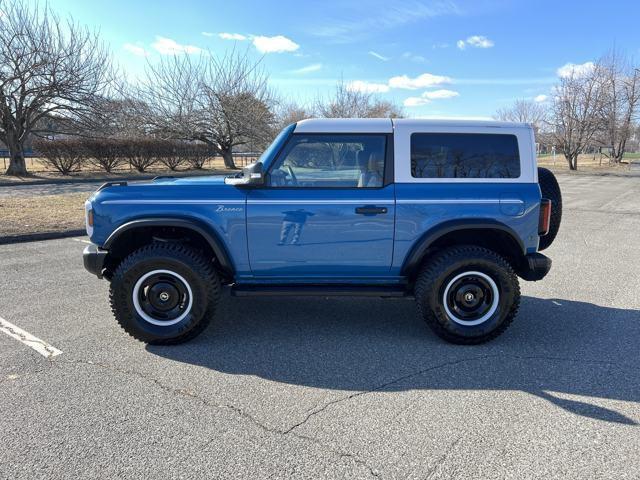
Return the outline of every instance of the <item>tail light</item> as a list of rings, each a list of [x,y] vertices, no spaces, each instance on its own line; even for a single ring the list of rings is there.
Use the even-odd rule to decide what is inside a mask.
[[[549,233],[551,214],[552,208],[552,201],[548,199],[542,199],[540,206],[539,221],[538,233],[541,237]]]

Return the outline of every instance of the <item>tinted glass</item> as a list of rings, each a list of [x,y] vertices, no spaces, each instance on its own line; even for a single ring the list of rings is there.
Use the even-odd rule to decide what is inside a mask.
[[[517,139],[515,135],[491,134],[416,133],[411,135],[411,173],[414,178],[518,178],[520,174],[520,163]]]
[[[271,186],[332,188],[331,187],[367,188],[383,186],[385,159],[386,135],[342,135],[338,134],[314,135],[294,134],[275,164],[269,175],[269,182]]]

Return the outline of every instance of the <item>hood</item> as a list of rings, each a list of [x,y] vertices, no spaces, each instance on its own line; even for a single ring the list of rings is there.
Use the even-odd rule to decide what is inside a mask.
[[[97,203],[110,202],[117,200],[119,205],[129,200],[133,203],[140,203],[146,200],[163,200],[167,201],[176,200],[182,203],[188,200],[213,200],[227,198],[237,199],[244,198],[245,194],[238,188],[224,183],[225,175],[216,175],[212,176],[200,176],[176,178],[172,177],[159,177],[151,181],[129,182],[110,182],[104,185],[90,197],[90,201]]]

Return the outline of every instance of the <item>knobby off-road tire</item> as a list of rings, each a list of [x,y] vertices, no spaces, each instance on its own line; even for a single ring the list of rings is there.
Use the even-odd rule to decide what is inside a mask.
[[[441,338],[451,343],[468,345],[484,343],[497,337],[511,324],[518,311],[520,300],[520,290],[517,276],[507,261],[496,253],[485,248],[474,246],[454,246],[441,251],[428,259],[418,277],[415,286],[415,296],[419,312],[429,327]]]
[[[185,342],[197,336],[206,328],[215,312],[221,293],[220,281],[210,262],[199,252],[181,243],[161,242],[154,242],[135,251],[125,258],[114,272],[110,287],[110,302],[113,313],[120,326],[129,334],[140,341],[150,344],[176,344]]]
[[[549,232],[544,236],[540,237],[539,246],[539,250],[543,250],[547,248],[552,244],[556,237],[561,224],[562,210],[562,197],[560,187],[554,174],[546,168],[538,167],[538,177],[539,185],[541,190],[542,198],[546,198],[552,200],[552,211],[550,221]]]

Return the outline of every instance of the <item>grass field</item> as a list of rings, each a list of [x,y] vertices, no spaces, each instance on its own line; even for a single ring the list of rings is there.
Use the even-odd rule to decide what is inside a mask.
[[[0,237],[37,233],[54,232],[61,232],[84,228],[84,202],[89,195],[85,192],[68,194],[0,197]]]
[[[613,164],[609,162],[609,159],[598,154],[586,154],[578,156],[578,170],[589,171],[625,171],[629,169],[631,163],[640,162],[640,153],[632,153],[624,154],[625,163],[621,164]],[[550,154],[541,154],[537,156],[539,166],[551,167],[555,170],[568,170],[568,165],[566,160],[562,154],[556,154],[555,157]]]

